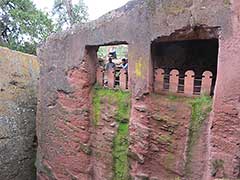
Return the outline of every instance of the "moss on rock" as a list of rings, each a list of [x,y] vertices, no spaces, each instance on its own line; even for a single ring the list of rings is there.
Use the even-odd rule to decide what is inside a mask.
[[[107,99],[108,104],[112,104],[117,107],[115,111],[115,119],[118,126],[117,132],[114,138],[113,143],[113,151],[112,149],[113,162],[114,180],[122,180],[129,179],[129,174],[128,151],[128,145],[129,147],[128,135],[129,123],[128,125],[129,120],[130,110],[130,95],[129,93],[118,90],[113,90],[100,88],[96,87],[94,91],[93,102],[93,123],[96,127],[100,119],[101,111],[105,104],[101,104],[102,99]]]
[[[206,120],[206,119],[209,114],[211,110],[212,105],[212,101],[211,97],[207,96],[200,96],[202,97],[195,98],[195,99],[190,101],[190,102],[192,109],[191,121],[190,124],[188,137],[186,157],[187,157],[185,167],[186,176],[187,175],[191,173],[191,165],[192,153],[194,146],[198,140],[202,125],[203,125],[204,120]]]

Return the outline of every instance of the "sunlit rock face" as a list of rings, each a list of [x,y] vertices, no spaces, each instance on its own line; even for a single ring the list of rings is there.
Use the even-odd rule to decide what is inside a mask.
[[[13,51],[6,48],[0,48],[0,179],[7,180],[13,179],[16,180],[32,180],[36,178],[36,172],[34,162],[35,164],[37,143],[36,134],[36,119],[37,97],[37,87],[39,75],[39,64],[37,60],[37,57]]]

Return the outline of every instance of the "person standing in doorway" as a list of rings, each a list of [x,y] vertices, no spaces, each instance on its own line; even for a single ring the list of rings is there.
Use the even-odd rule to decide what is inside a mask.
[[[111,57],[109,57],[108,61],[107,65],[106,63],[104,70],[105,68],[104,77],[104,86],[107,86],[108,84],[108,79],[107,74],[109,70],[114,69],[115,69],[116,66],[114,62],[113,62]]]
[[[122,60],[122,64],[121,65],[122,69],[126,69],[124,70],[128,71],[128,60],[124,58]]]
[[[105,70],[108,71],[110,69],[115,69],[116,66],[114,62],[113,62],[111,57],[109,57],[108,62],[105,66]]]

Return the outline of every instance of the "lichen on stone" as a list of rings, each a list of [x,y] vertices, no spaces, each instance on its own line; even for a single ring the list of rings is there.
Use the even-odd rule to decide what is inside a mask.
[[[156,8],[156,4],[155,0],[147,0],[147,6],[149,11],[151,15],[154,15],[155,13]]]
[[[169,135],[160,135],[158,141],[161,143],[171,144],[172,142],[172,137]]]

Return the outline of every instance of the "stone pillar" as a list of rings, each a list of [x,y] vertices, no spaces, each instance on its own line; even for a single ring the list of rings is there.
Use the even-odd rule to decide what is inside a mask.
[[[113,69],[109,69],[107,72],[108,86],[110,88],[114,88],[115,80],[115,70]]]
[[[55,179],[62,179],[67,180],[71,179],[88,180],[92,180],[92,145],[91,135],[92,129],[92,116],[91,112],[92,104],[92,89],[96,79],[96,63],[97,65],[96,47],[79,47],[78,55],[74,54],[76,51],[74,50],[62,48],[62,41],[55,41],[38,51],[38,58],[44,62],[42,67],[42,73],[40,77],[39,101],[38,105],[37,124],[38,150],[36,163],[38,180]],[[82,56],[82,63],[75,62],[75,65],[71,60],[75,58],[78,59]],[[51,72],[46,70],[53,65],[51,64],[56,64],[56,69]],[[74,57],[66,58],[64,54],[69,54],[74,55]],[[71,50],[72,53],[65,53]]]
[[[170,73],[170,82],[169,91],[173,93],[177,93],[178,92],[179,78],[179,71],[175,69],[173,69]]]
[[[101,86],[103,86],[103,80],[104,76],[103,69],[102,67],[98,67],[97,70],[97,84]]]
[[[213,74],[212,76],[212,72],[208,71],[205,71],[203,74],[202,78],[201,93],[202,94],[206,95],[210,95],[211,91],[212,79]]]
[[[190,70],[185,73],[184,86],[184,94],[188,96],[192,96],[194,91],[194,78],[195,74],[194,71]]]
[[[122,90],[126,90],[127,88],[127,82],[128,84],[127,79],[127,75],[128,75],[126,70],[125,69],[121,69],[120,74],[120,87]]]
[[[155,92],[161,92],[163,90],[164,76],[164,70],[160,68],[156,70],[155,73],[155,79],[154,86]]]

